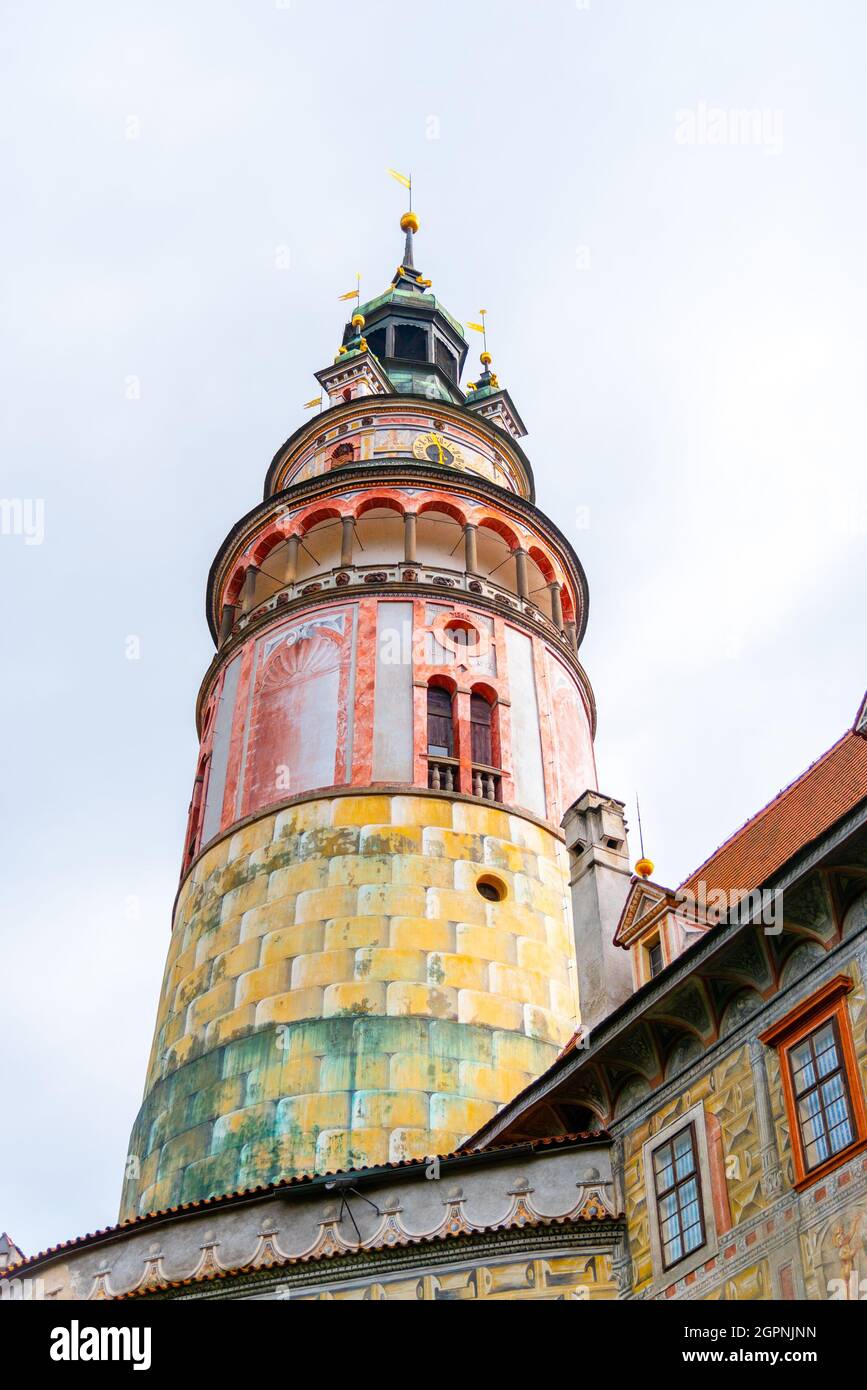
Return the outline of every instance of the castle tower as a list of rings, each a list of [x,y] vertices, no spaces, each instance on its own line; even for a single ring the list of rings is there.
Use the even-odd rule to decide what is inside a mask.
[[[561,818],[585,789],[595,789],[592,693],[577,656],[588,610],[585,574],[563,533],[536,508],[521,419],[484,353],[479,380],[460,389],[468,342],[414,265],[415,215],[403,217],[405,255],[388,289],[353,315],[333,364],[315,374],[328,403],[280,447],[268,471],[263,500],[233,527],[214,560],[208,580],[207,614],[216,649],[196,706],[201,742],[167,962],[143,1103],[133,1130],[122,1202],[123,1217],[291,1176],[448,1152],[549,1065],[578,1023],[576,958]]]

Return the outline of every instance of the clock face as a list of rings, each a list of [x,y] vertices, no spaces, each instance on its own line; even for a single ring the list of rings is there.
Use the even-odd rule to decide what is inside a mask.
[[[413,453],[416,458],[444,466],[463,467],[463,458],[457,446],[449,442],[440,433],[432,432],[416,437],[413,446]]]

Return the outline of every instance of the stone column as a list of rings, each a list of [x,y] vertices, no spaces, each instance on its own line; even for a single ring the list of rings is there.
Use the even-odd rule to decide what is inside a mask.
[[[563,615],[561,595],[561,587],[558,582],[554,581],[548,585],[551,597],[552,620],[558,632],[563,632]]]
[[[413,565],[417,563],[416,554],[417,516],[413,513],[406,513],[404,517],[404,564]]]
[[[222,608],[220,625],[218,639],[218,646],[222,646],[230,637],[237,613],[237,605],[224,604]]]
[[[284,565],[283,582],[284,586],[288,586],[294,583],[296,578],[300,538],[296,535],[291,535],[288,539]]]
[[[766,1065],[765,1046],[754,1038],[749,1045],[750,1056],[753,1078],[762,1171],[761,1185],[764,1196],[770,1198],[778,1195],[782,1185],[782,1176],[772,1112]]]
[[[246,569],[241,595],[241,603],[242,613],[246,615],[254,605],[254,600],[256,584],[260,572],[257,566],[251,565]]]
[[[341,567],[348,567],[353,564],[354,554],[354,519],[350,517],[342,517],[341,551],[340,560]]]
[[[467,573],[474,574],[478,573],[477,543],[477,529],[474,524],[467,522],[464,528],[465,550],[465,568]]]
[[[578,649],[577,630],[577,626],[574,621],[570,621],[565,624],[566,636],[570,646],[577,655]]]
[[[527,552],[518,546],[513,553],[515,558],[516,568],[516,572],[517,590],[519,597],[525,600],[528,598],[528,587]]]

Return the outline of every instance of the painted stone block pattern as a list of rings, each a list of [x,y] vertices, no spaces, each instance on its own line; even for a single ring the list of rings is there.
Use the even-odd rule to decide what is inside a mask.
[[[354,1168],[449,1151],[548,1066],[576,1026],[575,961],[568,902],[567,855],[560,839],[540,825],[504,810],[428,796],[357,794],[300,803],[245,825],[203,854],[179,892],[143,1106],[133,1130],[122,1208],[123,1217],[307,1172]],[[493,873],[504,898],[493,902],[477,891],[477,880]]]

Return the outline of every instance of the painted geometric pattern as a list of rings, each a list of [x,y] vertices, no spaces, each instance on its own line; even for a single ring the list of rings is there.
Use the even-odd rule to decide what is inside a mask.
[[[617,1286],[611,1274],[611,1262],[608,1256],[583,1254],[485,1264],[424,1276],[375,1281],[345,1289],[335,1288],[315,1293],[293,1296],[298,1301],[383,1301],[388,1300],[513,1301],[584,1301],[617,1298]]]
[[[547,1066],[575,1028],[574,945],[568,910],[565,849],[549,831],[506,811],[432,797],[363,794],[305,802],[251,823],[204,854],[180,891],[143,1105],[133,1130],[122,1217],[302,1173],[368,1165],[449,1151]],[[480,874],[494,874],[507,889],[504,901],[489,902],[475,888]]]
[[[658,1110],[643,1124],[630,1133],[626,1142],[625,1167],[625,1191],[634,1287],[638,1290],[652,1282],[654,1271],[651,1256],[647,1194],[642,1152],[643,1142],[700,1101],[707,1114],[715,1116],[719,1122],[732,1225],[756,1215],[761,1208],[761,1167],[752,1074],[748,1047],[740,1047],[731,1053],[706,1075],[698,1077],[692,1087]]]
[[[685,1092],[633,1130],[625,1143],[625,1197],[635,1291],[648,1287],[653,1278],[642,1145],[654,1132],[701,1099],[706,1112],[719,1119],[732,1231],[771,1212],[778,1199],[762,1192],[762,1168],[753,1076],[748,1045],[735,1050]],[[803,1276],[807,1298],[852,1297],[851,1288],[857,1285],[862,1298],[867,1291],[867,1201],[856,1197],[830,1218],[800,1233]],[[790,1192],[793,1182],[791,1138],[778,1056],[772,1047],[764,1052],[771,1115],[782,1174],[781,1197]],[[839,967],[852,976],[855,986],[846,999],[863,1083],[867,1088],[867,1004],[859,960],[853,956]],[[776,1296],[766,1262],[762,1262],[723,1281],[707,1297],[715,1299],[768,1299]],[[803,998],[814,988],[805,980]],[[828,1184],[817,1189],[824,1198]],[[848,1183],[852,1176],[847,1174],[841,1181]]]

